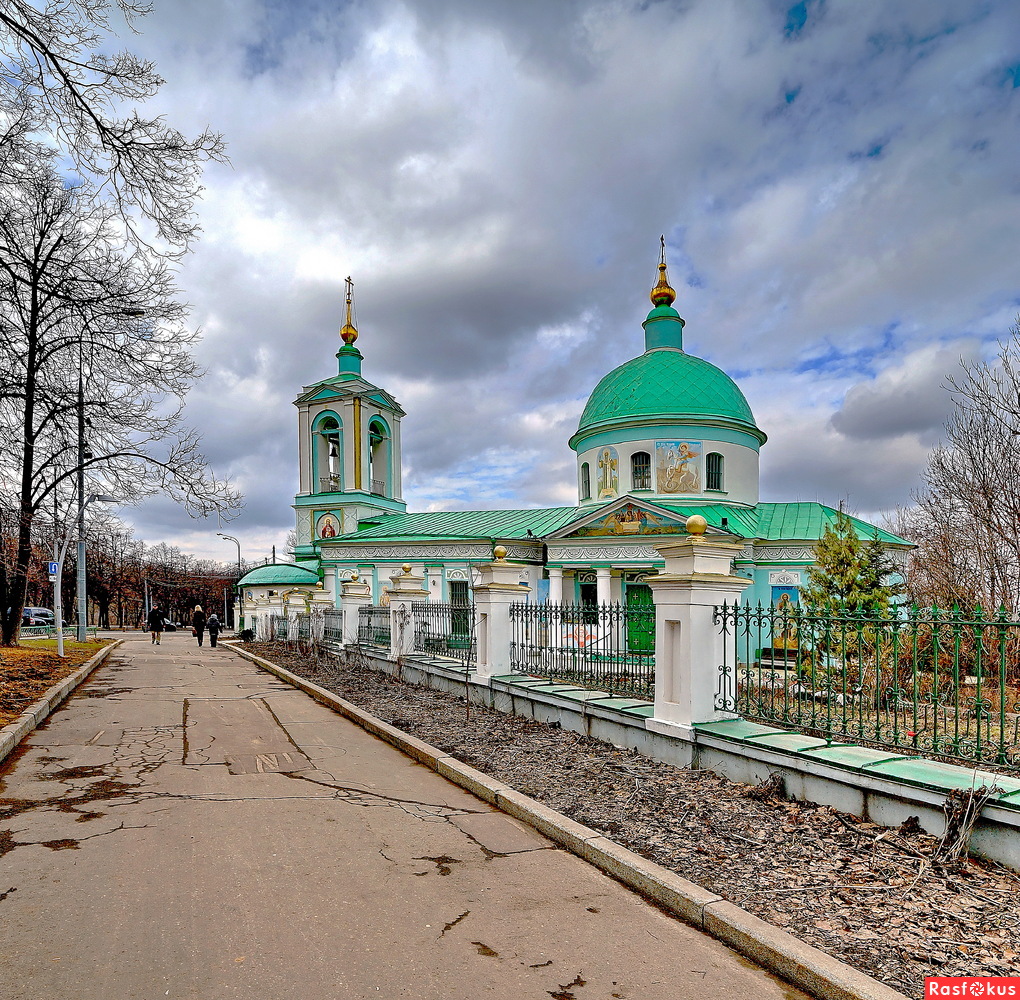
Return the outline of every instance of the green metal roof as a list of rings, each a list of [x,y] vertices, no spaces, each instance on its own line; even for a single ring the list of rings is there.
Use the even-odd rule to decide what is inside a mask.
[[[828,526],[835,527],[838,517],[838,510],[816,502],[763,503],[757,505],[758,519],[757,537],[768,540],[793,539],[820,539]],[[891,544],[913,546],[909,541],[860,519],[849,516],[859,538],[870,541],[877,533],[879,540]]]
[[[601,505],[513,510],[451,511],[383,515],[362,523],[359,530],[338,540],[355,542],[383,540],[426,543],[430,539],[472,538],[499,539],[527,538],[529,529],[536,540],[545,537],[577,520],[585,519],[616,501],[607,501]],[[695,513],[704,516],[711,526],[746,538],[765,541],[814,540],[821,538],[827,526],[836,524],[838,511],[817,502],[761,503],[752,508],[721,504],[693,504],[679,505],[648,501],[650,505],[672,512],[681,520]],[[877,533],[880,541],[897,545],[912,545],[908,541],[857,518],[850,517],[860,538],[868,541]]]
[[[446,511],[384,515],[362,523],[357,532],[341,537],[346,541],[357,541],[382,539],[423,540],[430,538],[485,538],[500,539],[527,538],[529,529],[536,539],[549,533],[578,516],[580,510],[574,506],[525,510]]]
[[[656,505],[676,513],[679,519],[683,520],[692,515],[699,514],[704,517],[711,527],[718,528],[746,538],[756,538],[758,520],[757,509],[739,507],[723,504],[713,504],[709,505],[695,504],[682,505],[666,504],[655,501]],[[724,517],[727,522],[725,528],[722,523]]]
[[[721,418],[748,426],[759,432],[751,410],[741,391],[729,376],[709,362],[677,350],[650,350],[618,367],[602,378],[591,394],[579,421],[578,432],[608,421],[658,417],[670,418],[683,417]]]
[[[257,567],[242,577],[238,584],[240,586],[292,585],[315,585],[318,581],[318,576],[315,572],[293,564],[271,564]]]

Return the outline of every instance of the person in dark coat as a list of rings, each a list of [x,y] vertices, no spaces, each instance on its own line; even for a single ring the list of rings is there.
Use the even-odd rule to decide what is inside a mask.
[[[220,629],[220,623],[215,613],[212,613],[207,620],[206,626],[209,632],[210,642],[211,647],[216,647],[218,634]]]
[[[160,644],[161,635],[164,625],[163,613],[157,606],[153,606],[150,611],[147,617],[147,626],[150,631],[152,644]]]
[[[203,644],[203,637],[206,626],[206,617],[200,605],[195,607],[194,611],[192,624],[194,633],[197,637],[198,645],[200,648]]]

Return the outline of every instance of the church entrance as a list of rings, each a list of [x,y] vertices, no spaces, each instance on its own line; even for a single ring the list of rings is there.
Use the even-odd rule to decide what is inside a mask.
[[[655,621],[654,606],[651,588],[646,584],[628,584],[626,591],[627,623],[627,646],[630,653],[654,653],[655,637]]]

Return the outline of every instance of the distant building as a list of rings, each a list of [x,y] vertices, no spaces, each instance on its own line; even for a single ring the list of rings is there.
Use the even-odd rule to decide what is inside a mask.
[[[695,512],[707,518],[710,534],[732,536],[745,544],[733,571],[752,580],[743,598],[750,603],[776,604],[786,595],[796,602],[819,540],[838,512],[817,502],[759,502],[759,449],[767,441],[738,385],[721,369],[683,350],[684,321],[677,312],[663,257],[651,295],[652,308],[644,322],[645,351],[605,375],[593,390],[568,446],[576,453],[578,504],[570,507],[409,513],[401,496],[400,422],[406,413],[388,392],[364,379],[349,278],[337,374],[305,388],[295,402],[299,416],[300,489],[295,499],[298,562],[321,577],[326,593],[338,597],[340,583],[355,576],[370,584],[375,604],[382,600],[391,575],[410,562],[434,601],[469,601],[472,563],[492,560],[495,545],[503,545],[535,601],[651,603],[651,593],[644,580],[664,565],[653,546],[684,531],[686,518]],[[877,536],[892,550],[908,551],[910,543],[860,519],[851,519],[862,540]]]

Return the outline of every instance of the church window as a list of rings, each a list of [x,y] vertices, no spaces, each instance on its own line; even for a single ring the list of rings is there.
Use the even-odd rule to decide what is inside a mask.
[[[334,415],[327,414],[320,417],[315,426],[314,445],[314,474],[318,480],[314,485],[318,492],[338,492],[343,489],[342,474],[342,430],[339,422]]]
[[[380,496],[388,496],[390,488],[390,438],[388,429],[383,421],[379,418],[373,418],[369,425],[370,490],[372,494]]]
[[[651,480],[651,460],[648,452],[636,452],[631,457],[632,489],[650,490],[652,485]]]
[[[585,500],[589,499],[591,495],[590,478],[590,468],[588,463],[582,463],[580,471],[581,480],[580,485],[580,499]]]
[[[724,488],[724,463],[723,456],[718,453],[709,453],[706,457],[706,489],[711,490],[722,491]]]

